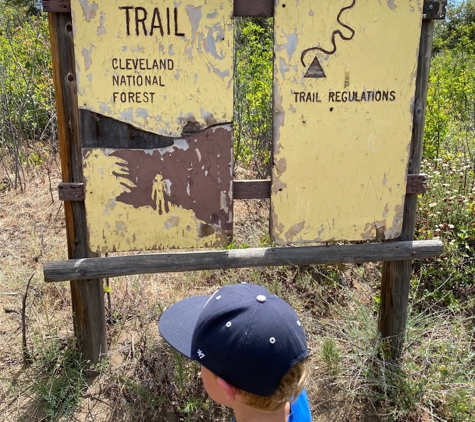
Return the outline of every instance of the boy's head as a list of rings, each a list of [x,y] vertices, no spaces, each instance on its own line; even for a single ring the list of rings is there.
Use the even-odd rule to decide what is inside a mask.
[[[306,340],[302,325],[295,311],[285,301],[270,293],[262,286],[244,283],[224,286],[211,296],[200,296],[187,298],[175,304],[166,310],[160,319],[159,326],[160,333],[170,345],[240,391],[251,406],[265,410],[273,411],[275,406],[266,402],[266,397],[275,396],[278,402],[283,401],[282,405],[293,396],[300,393],[305,375],[303,360],[308,356]]]

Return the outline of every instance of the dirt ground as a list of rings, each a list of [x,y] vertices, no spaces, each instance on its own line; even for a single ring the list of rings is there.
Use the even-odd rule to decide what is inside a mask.
[[[38,376],[42,373],[37,364],[50,343],[70,344],[73,338],[72,315],[68,283],[45,284],[42,274],[43,262],[67,259],[66,239],[63,204],[58,199],[56,187],[61,178],[58,163],[52,162],[31,171],[25,193],[9,189],[0,193],[0,419],[7,421],[75,420],[80,421],[129,421],[229,420],[230,414],[208,400],[202,391],[198,375],[193,367],[185,368],[185,386],[177,390],[176,379],[168,375],[176,369],[177,359],[157,335],[156,322],[162,310],[177,300],[191,294],[211,293],[223,283],[242,280],[259,282],[264,270],[269,285],[293,304],[307,328],[309,342],[311,375],[308,391],[315,422],[374,421],[382,420],[371,406],[336,387],[326,378],[322,379],[322,363],[319,357],[322,328],[331,316],[311,289],[304,286],[300,292],[293,290],[289,277],[295,277],[296,270],[277,269],[221,271],[125,277],[111,280],[111,310],[107,301],[109,356],[100,376],[88,382],[87,388],[82,388],[80,404],[69,417],[47,414],[38,396]],[[237,201],[235,205],[236,239],[251,245],[260,243],[265,236],[267,204]],[[344,282],[351,286],[362,303],[370,301],[373,292],[350,268]],[[23,330],[28,352],[34,363],[26,367],[22,348]],[[168,397],[170,410],[156,403],[156,397]],[[190,406],[185,416],[177,416],[174,409]],[[186,393],[197,398],[196,412],[187,398]],[[30,277],[31,281],[26,298],[25,293]],[[52,374],[60,370],[53,367]]]

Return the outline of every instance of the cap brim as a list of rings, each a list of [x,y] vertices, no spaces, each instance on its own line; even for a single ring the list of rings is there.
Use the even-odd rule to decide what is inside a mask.
[[[196,296],[184,299],[176,303],[166,310],[161,316],[158,324],[159,332],[170,345],[185,356],[191,359],[191,346],[193,334],[199,316],[210,296]]]

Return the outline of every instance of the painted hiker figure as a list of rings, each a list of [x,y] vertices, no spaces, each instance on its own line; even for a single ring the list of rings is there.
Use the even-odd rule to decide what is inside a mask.
[[[159,331],[166,341],[178,351],[201,365],[201,374],[204,386],[210,397],[216,402],[233,409],[237,422],[312,422],[305,386],[307,375],[306,365],[308,354],[305,334],[298,316],[288,303],[267,291],[264,287],[252,284],[243,283],[224,286],[210,296],[198,296],[187,298],[173,305],[164,312],[159,322]]]

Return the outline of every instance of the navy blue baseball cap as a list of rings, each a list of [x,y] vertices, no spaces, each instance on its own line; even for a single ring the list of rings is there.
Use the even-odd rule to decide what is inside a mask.
[[[200,364],[235,387],[257,395],[268,396],[273,394],[284,376],[292,366],[308,356],[306,338],[299,317],[288,303],[267,291],[263,286],[242,283],[223,286],[211,296],[197,296],[184,299],[171,306],[162,315],[158,323],[160,333],[170,345],[184,355]]]

